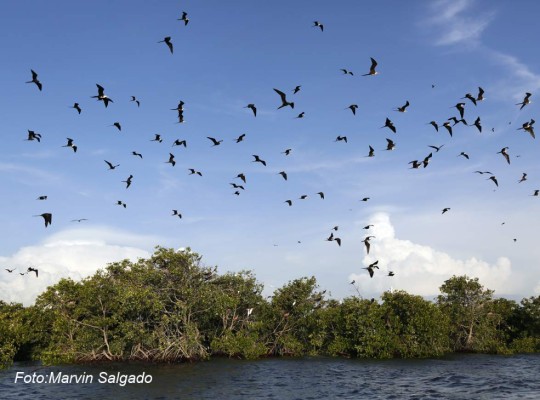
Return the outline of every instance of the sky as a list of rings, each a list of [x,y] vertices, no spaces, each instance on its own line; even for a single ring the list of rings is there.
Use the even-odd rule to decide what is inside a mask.
[[[0,213],[0,300],[30,304],[49,286],[64,278],[81,279],[115,261],[150,256],[156,246],[190,249],[202,255],[206,266],[218,265],[218,273],[252,270],[265,287],[265,296],[293,279],[312,275],[332,299],[350,296],[377,297],[390,288],[434,298],[445,280],[456,274],[476,277],[497,295],[517,299],[540,294],[540,250],[535,238],[540,220],[540,197],[531,196],[540,186],[537,140],[517,127],[538,116],[536,96],[540,88],[540,55],[534,50],[540,29],[536,21],[540,6],[535,0],[514,2],[479,0],[376,2],[303,0],[262,2],[206,0],[200,1],[96,1],[20,1],[3,4],[0,16],[1,79]],[[460,115],[454,105],[465,102],[465,119],[470,126],[480,116],[483,132],[461,123],[453,127],[452,138],[442,125],[438,132],[428,123]],[[278,109],[282,102],[273,88],[281,89],[296,106]],[[410,169],[409,161],[422,159],[433,153],[427,168]],[[98,83],[113,101],[108,107],[96,99]],[[485,99],[474,104],[463,96],[476,95],[482,86]],[[184,122],[179,124],[174,109],[184,101]],[[371,279],[364,268],[378,260],[379,268]],[[28,129],[41,134],[41,141],[27,141]],[[39,268],[39,276],[18,274],[30,267]],[[41,213],[52,213],[52,224],[45,228]],[[37,72],[42,91],[31,81],[31,69]],[[489,171],[496,176],[498,187],[485,175],[474,171]],[[372,57],[377,60],[376,75],[368,76]],[[498,152],[508,146],[510,165]],[[384,127],[386,118],[394,123],[396,134]],[[170,35],[174,52],[160,41]],[[362,240],[372,234],[369,255]],[[395,150],[386,151],[387,138],[395,142]],[[187,141],[187,148],[172,145],[176,139]],[[527,91],[532,102],[519,109]],[[78,152],[64,145],[72,137]],[[109,171],[104,159],[120,166]],[[244,185],[237,196],[231,183]],[[394,110],[410,101],[405,113]],[[332,232],[342,243],[326,240]],[[82,109],[80,116],[72,106],[76,101]],[[224,141],[215,147],[207,137]],[[177,164],[166,163],[173,152]],[[122,182],[133,174],[131,187]],[[184,10],[190,23],[179,20]],[[252,161],[257,154],[267,165]],[[356,116],[347,107],[357,104]],[[255,103],[257,115],[246,107]],[[150,141],[159,133],[163,142]],[[189,175],[189,167],[203,174]],[[246,174],[245,185],[236,175]],[[517,183],[525,172],[528,180]],[[120,121],[121,131],[111,125]],[[346,135],[347,143],[335,139]],[[367,157],[371,145],[375,156]],[[323,32],[313,22],[323,23]]]

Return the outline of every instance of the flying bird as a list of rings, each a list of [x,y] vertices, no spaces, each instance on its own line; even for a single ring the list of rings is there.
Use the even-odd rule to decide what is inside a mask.
[[[284,171],[282,171],[277,174],[281,175],[284,179],[285,180],[287,180],[287,173]]]
[[[362,241],[365,245],[365,249],[366,247],[367,254],[369,254],[370,246],[370,242],[368,241],[372,238],[375,238],[375,236],[368,236]]]
[[[104,92],[104,88],[101,85],[97,84],[96,85],[98,89],[98,95],[96,96],[92,96],[92,98],[97,98],[98,101],[103,101],[104,104],[107,109],[109,102],[113,102],[113,100],[107,96]]]
[[[385,150],[390,151],[392,151],[396,146],[394,142],[390,139],[386,138],[387,144],[387,146]]]
[[[299,92],[301,88],[301,85],[297,85],[293,90],[293,94],[295,94]]]
[[[473,124],[473,126],[474,126],[479,130],[477,131],[482,132],[482,129],[480,117],[478,117]]]
[[[442,215],[443,214],[449,211],[451,209],[447,207],[448,208],[444,208],[442,211]]]
[[[38,133],[34,131],[30,130],[28,130],[28,135],[26,140],[28,141],[32,141],[36,140],[36,141],[40,142],[41,138],[41,134]]]
[[[264,160],[260,159],[261,158],[257,155],[251,155],[256,159],[251,162],[259,162],[265,166],[266,166],[266,162]]]
[[[292,206],[292,200],[287,200],[283,202],[287,203],[289,206]]]
[[[239,173],[235,178],[239,178],[240,179],[245,183],[246,183],[246,178],[244,174],[243,173]]]
[[[385,125],[380,128],[385,128],[385,127],[389,128],[392,132],[396,133],[396,129],[392,121],[388,118],[386,118]]]
[[[337,136],[337,139],[336,137],[335,142],[340,141],[345,141],[343,142],[347,143],[347,137],[345,136]]]
[[[367,74],[363,74],[363,76],[377,75],[378,73],[375,69],[378,64],[376,60],[375,59],[371,57],[371,64],[369,72]]]
[[[469,159],[469,155],[464,152],[462,152],[457,156],[460,157],[458,156],[463,156],[464,158]]]
[[[298,114],[295,118],[300,118],[298,119],[303,118],[304,118],[305,112],[302,112]]]
[[[321,32],[324,31],[324,27],[323,24],[318,21],[314,21],[314,23],[313,27],[317,27],[320,28]]]
[[[509,165],[510,163],[510,157],[508,153],[507,154],[507,149],[510,147],[505,147],[501,149],[502,150],[496,153],[498,154],[502,154],[506,160]]]
[[[353,72],[347,69],[341,68],[343,69],[339,69],[344,73],[342,74],[348,75],[354,76],[352,75],[354,75]]]
[[[161,143],[163,141],[161,135],[159,134],[154,134],[155,137],[153,137],[155,138],[149,141],[155,141]]]
[[[200,176],[202,176],[202,173],[199,171],[194,170],[196,169],[191,168],[187,170],[191,171],[190,172],[190,175],[196,174]]]
[[[274,88],[273,90],[280,96],[282,103],[278,108],[279,109],[280,109],[286,106],[289,106],[294,109],[294,102],[288,102],[286,98],[286,94],[283,92],[279,90]]]
[[[371,224],[369,225],[367,225],[363,227],[363,229],[368,230],[369,228],[375,226]]]
[[[131,100],[129,101],[134,102],[136,103],[139,108],[140,106],[140,101],[136,99],[136,97],[135,96],[131,96]]]
[[[167,45],[169,49],[171,54],[173,54],[173,45],[171,41],[171,37],[169,35],[162,40],[157,43],[162,43],[162,42],[166,44]]]
[[[378,264],[378,260],[372,263],[367,267],[363,267],[363,269],[365,269],[369,272],[370,278],[372,278],[374,274],[374,268],[379,269]]]
[[[176,20],[183,21],[184,21],[184,25],[187,26],[189,22],[188,14],[184,11],[183,10],[181,18],[180,18]]]
[[[495,176],[492,176],[488,178],[488,179],[493,181],[498,188],[498,182]]]
[[[143,158],[142,154],[135,151],[132,151],[132,155],[140,157],[141,159]]]
[[[182,214],[177,211],[179,210],[174,209],[173,208],[172,213],[173,211],[172,216],[177,216],[181,219],[182,218]]]
[[[523,173],[521,179],[517,182],[520,183],[524,181],[527,180],[527,173]]]
[[[523,101],[520,103],[515,104],[517,105],[521,105],[520,110],[524,108],[527,105],[531,103],[530,98],[532,95],[531,93],[527,92],[526,91]]]
[[[438,133],[438,131],[439,127],[437,123],[435,121],[432,121],[428,123],[433,126]]]
[[[290,155],[290,154],[292,150],[293,149],[286,149],[286,150],[281,153],[281,154],[285,154],[286,156]]]
[[[213,146],[217,146],[221,144],[224,141],[222,140],[218,140],[212,137],[207,137],[207,139],[209,139],[213,144]]]
[[[318,193],[315,193],[319,195],[321,199],[324,199],[325,197],[324,193],[322,192],[316,192]]]
[[[121,182],[126,183],[126,189],[130,187],[131,183],[132,183],[133,175],[131,175],[124,181]]]
[[[358,107],[358,105],[356,104],[352,104],[346,108],[350,109],[352,111],[353,115],[356,115],[356,110]]]
[[[168,161],[164,162],[166,163],[169,163],[174,167],[176,163],[176,162],[174,158],[175,156],[171,153],[169,153],[169,157]]]
[[[451,127],[449,122],[445,122],[444,121],[443,126],[446,128],[452,138],[452,127]]]
[[[414,160],[410,162],[407,164],[412,164],[411,170],[412,169],[417,169],[423,164],[417,160]]]
[[[110,162],[106,160],[104,160],[107,165],[109,166],[109,170],[112,170],[119,166],[121,164],[114,165]]]
[[[458,110],[460,114],[460,118],[464,119],[464,115],[465,107],[464,109],[465,103],[459,102],[461,103],[457,103],[454,107]]]
[[[41,217],[44,219],[45,227],[46,227],[51,224],[52,224],[52,214],[50,213],[45,213],[38,215],[34,215],[34,217]]]
[[[235,139],[236,143],[240,143],[245,138],[246,134],[242,134],[237,138]]]
[[[403,106],[399,107],[397,107],[394,111],[402,112],[402,113],[406,112],[407,106],[408,108],[410,104],[408,100],[407,100],[405,104]]]
[[[5,268],[5,270],[9,273],[11,273],[17,269],[15,268],[11,269]]]
[[[533,194],[531,195],[537,197],[538,197],[540,192],[540,190],[534,190]]]
[[[28,266],[27,273],[34,272],[36,275],[36,279],[38,276],[38,270],[37,268],[29,267]]]
[[[46,200],[48,196],[44,195],[40,196],[35,200]]]
[[[67,138],[67,144],[61,147],[71,147],[74,152],[78,151],[77,150],[77,146],[73,144],[74,140],[71,138]]]
[[[74,105],[70,108],[73,108],[77,110],[78,114],[81,114],[82,110],[80,106],[79,107],[79,103],[74,103]]]
[[[251,103],[246,106],[243,108],[247,108],[251,109],[255,117],[256,117],[257,112],[257,108],[256,108],[255,104],[254,104]]]
[[[118,200],[116,204],[124,207],[125,209],[127,206],[127,204],[119,200]]]
[[[436,150],[436,152],[440,152],[439,151],[444,145],[443,143],[443,145],[436,147],[438,146],[429,145],[428,147],[432,148]]]
[[[122,128],[121,129],[121,124],[119,122],[115,122],[111,125],[109,126],[113,126],[116,127],[120,132]]]
[[[477,103],[477,99],[469,93],[468,93],[463,97],[460,99],[465,99],[465,98],[470,100],[476,107]]]
[[[83,218],[79,218],[81,219],[75,219],[70,221],[73,222],[77,222],[79,223],[83,221],[87,221],[89,219]]]
[[[374,150],[372,146],[370,144],[369,146],[369,152],[367,156],[368,157],[374,157]]]
[[[185,146],[183,147],[187,148],[187,141],[185,140],[176,139],[173,143],[171,147],[178,146]]]
[[[33,70],[31,70],[32,78],[32,80],[30,81],[25,82],[28,83],[35,83],[39,90],[42,91],[42,84],[38,79],[38,74]]]
[[[476,100],[479,101],[483,101],[484,99],[484,90],[480,87],[478,87],[478,94]]]
[[[422,163],[423,163],[423,167],[426,168],[429,163],[430,160],[432,156],[432,153],[429,154],[429,155],[425,157]]]

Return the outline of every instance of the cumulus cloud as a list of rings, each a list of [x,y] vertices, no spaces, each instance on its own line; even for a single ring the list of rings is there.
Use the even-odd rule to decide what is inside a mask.
[[[0,257],[0,261],[3,266],[17,269],[9,275],[5,270],[0,276],[0,300],[8,302],[18,302],[28,305],[32,304],[37,296],[44,291],[47,287],[56,283],[62,278],[71,278],[77,281],[91,275],[100,268],[106,267],[108,263],[128,259],[135,261],[139,258],[150,256],[150,251],[155,244],[159,243],[158,239],[150,236],[137,235],[104,227],[82,228],[65,230],[49,237],[41,243],[20,248],[16,253],[5,257]],[[38,268],[39,272],[38,278],[32,273],[22,276],[18,273],[25,272],[29,266]]]
[[[472,278],[477,277],[483,286],[504,294],[509,279],[512,272],[510,259],[501,256],[492,264],[474,257],[464,260],[454,259],[448,254],[424,245],[414,243],[408,240],[397,238],[388,214],[384,213],[378,213],[371,216],[370,223],[374,225],[371,232],[375,237],[371,242],[370,254],[363,259],[363,264],[367,266],[378,259],[380,270],[375,270],[374,278],[370,278],[368,273],[351,274],[349,279],[354,280],[361,294],[366,297],[370,297],[388,289],[393,288],[428,297],[439,294],[439,288],[443,282],[454,275],[466,275]],[[395,277],[387,277],[388,271],[394,271]]]

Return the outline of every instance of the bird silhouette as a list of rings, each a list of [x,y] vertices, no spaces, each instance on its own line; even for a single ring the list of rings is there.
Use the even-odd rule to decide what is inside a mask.
[[[30,81],[25,82],[28,83],[35,83],[39,90],[42,91],[42,84],[38,79],[38,74],[33,70],[31,70],[32,78],[32,80]]]
[[[73,222],[77,222],[79,223],[83,221],[87,221],[89,219],[83,218],[79,218],[81,219],[74,219],[70,221]]]
[[[307,195],[302,195],[298,198],[302,200],[303,200],[307,198],[309,196]]]
[[[184,11],[183,11],[181,16],[182,17],[176,20],[183,21],[185,26],[187,26],[189,22],[188,14]]]
[[[221,144],[224,141],[222,140],[218,140],[212,137],[207,137],[207,139],[209,139],[213,144],[213,146],[217,146]]]
[[[465,98],[470,100],[475,106],[477,105],[477,101],[476,96],[475,98],[472,94],[468,93],[463,97],[460,99],[465,99]]]
[[[264,165],[265,166],[267,165],[265,161],[261,159],[258,155],[251,155],[256,159],[251,162],[258,162]]]
[[[515,104],[517,105],[521,105],[520,110],[524,108],[527,105],[531,103],[530,98],[532,95],[531,93],[527,92],[526,91],[523,101],[520,103]]]
[[[324,200],[325,198],[325,196],[323,192],[317,192],[316,195],[317,193],[320,197],[320,198]]]
[[[175,156],[171,153],[169,153],[169,157],[168,161],[164,162],[166,163],[170,163],[172,167],[174,167],[176,163],[175,158],[174,160]]]
[[[283,202],[287,203],[289,206],[292,206],[292,200],[287,200]]]
[[[277,108],[280,109],[286,106],[290,106],[293,110],[294,108],[294,102],[291,102],[287,101],[285,93],[279,90],[274,88],[273,90],[280,96],[282,104]]]
[[[116,204],[124,207],[125,209],[127,206],[128,205],[120,200],[118,200]]]
[[[385,150],[390,151],[392,151],[396,146],[394,142],[390,139],[386,138],[387,144],[387,146]]]
[[[423,164],[417,160],[414,160],[410,162],[407,164],[412,164],[411,170],[412,169],[417,169]]]
[[[426,168],[429,163],[430,160],[432,156],[432,153],[429,154],[429,155],[425,157],[422,163],[424,168]]]
[[[79,107],[79,103],[74,103],[74,105],[70,108],[73,108],[77,110],[78,114],[81,114],[82,110],[80,106]]]
[[[540,192],[540,190],[534,190],[533,194],[531,195],[537,197],[538,197]]]
[[[447,207],[448,208],[444,208],[442,211],[442,215],[443,214],[449,211],[451,209]]]
[[[134,102],[137,104],[137,107],[140,107],[140,102],[135,96],[131,96],[131,100],[129,101]]]
[[[9,273],[15,272],[14,271],[18,268],[8,269],[10,268],[5,268],[5,270]]]
[[[46,227],[51,224],[52,224],[52,213],[45,213],[38,215],[34,215],[34,217],[41,217],[44,219],[45,227]]]
[[[385,127],[389,128],[392,132],[396,133],[396,129],[392,121],[388,118],[386,118],[385,125],[380,128],[385,128]]]
[[[369,254],[370,248],[370,242],[369,242],[371,238],[375,238],[375,236],[368,236],[363,240],[362,241],[365,245],[366,250],[367,254]]]
[[[295,118],[299,119],[304,118],[305,112],[302,112],[298,114]]]
[[[314,23],[313,27],[317,27],[320,28],[321,32],[325,31],[324,30],[324,28],[323,24],[318,21],[314,21]]]
[[[28,130],[28,135],[26,140],[29,141],[34,141],[40,142],[42,135],[34,131],[30,130]]]
[[[115,122],[111,125],[109,126],[113,126],[116,127],[120,132],[122,128],[121,129],[121,124],[119,122]]]
[[[45,200],[49,197],[46,195],[41,195],[43,196],[39,196],[36,200]]]
[[[399,107],[398,107],[393,111],[397,111],[402,113],[406,112],[407,106],[408,108],[410,104],[408,100],[407,100],[405,104],[403,106]]]
[[[378,264],[378,260],[374,262],[368,265],[370,266],[366,267],[363,267],[363,269],[365,269],[369,272],[370,278],[373,278],[374,274],[374,268],[379,269]]]
[[[438,133],[439,128],[438,124],[434,121],[432,121],[428,123],[433,126]]]
[[[492,176],[488,178],[488,179],[493,181],[498,188],[498,182],[495,176]]]
[[[536,120],[532,119],[528,122],[523,123],[521,128],[518,128],[518,130],[523,130],[529,133],[534,140],[535,138],[534,128],[533,126]]]
[[[478,92],[476,100],[479,101],[483,101],[484,99],[484,93],[485,93],[483,89],[480,87],[478,87]]]
[[[132,183],[133,175],[131,175],[124,181],[121,182],[126,183],[126,189],[130,187],[131,183]]]
[[[352,111],[353,115],[356,115],[356,110],[358,107],[358,105],[356,104],[352,104],[346,108],[349,109]]]
[[[182,218],[182,214],[177,211],[179,210],[173,209],[172,212],[172,216],[178,216],[178,218],[182,219],[180,218]]]
[[[297,85],[293,90],[293,94],[295,94],[299,92],[301,88],[301,85]]]
[[[246,177],[243,173],[239,173],[235,178],[239,178],[240,179],[245,183],[246,183]]]
[[[155,135],[154,139],[150,140],[151,141],[155,141],[161,143],[163,141],[161,135],[159,134],[155,134]]]
[[[341,238],[337,237],[335,237],[334,240],[338,245],[340,248],[341,246],[341,242],[342,244]]]
[[[202,173],[199,171],[194,170],[196,169],[191,168],[187,169],[190,171],[190,175],[194,175],[195,174],[201,176],[202,176]]]
[[[187,141],[185,140],[176,139],[173,143],[171,147],[178,146],[185,146],[183,147],[187,148]]]
[[[112,104],[113,100],[107,96],[104,92],[104,88],[101,85],[97,84],[96,85],[98,89],[98,95],[96,96],[92,96],[92,98],[97,98],[98,101],[103,101],[105,107],[107,108],[110,101]]]
[[[460,118],[462,118],[463,120],[464,116],[465,108],[464,109],[465,103],[459,102],[461,103],[457,103],[454,107],[458,110],[460,114]]]
[[[353,72],[347,69],[341,68],[343,69],[339,69],[343,72],[344,75],[349,75],[353,76],[354,75]]]
[[[436,152],[440,152],[439,151],[444,145],[444,144],[440,146],[437,146],[439,147],[432,145],[427,146],[431,148],[432,148],[436,150]]]
[[[445,122],[444,121],[443,126],[446,128],[452,138],[453,133],[452,131],[452,127],[451,127],[449,122]]]
[[[473,126],[474,126],[479,130],[477,131],[482,132],[482,129],[480,117],[477,117],[477,118],[473,124]]]
[[[231,183],[229,184],[233,186],[233,188],[238,189],[238,188],[242,190],[245,190],[244,186],[236,184],[237,183]]]
[[[110,162],[106,160],[104,160],[107,165],[109,166],[109,170],[113,170],[121,164],[114,165]]]
[[[498,152],[496,153],[503,155],[506,160],[509,165],[510,163],[510,157],[507,151],[510,148],[508,147],[504,147]]]
[[[140,157],[141,159],[143,158],[142,154],[135,151],[132,151],[132,155]]]
[[[286,149],[286,150],[281,153],[281,154],[285,154],[286,156],[290,155],[290,154],[292,150],[293,149]]]
[[[343,142],[347,143],[347,137],[345,136],[337,136],[337,139],[336,137],[335,142],[340,141],[345,141]]]
[[[38,276],[38,270],[37,268],[29,267],[28,268],[26,272],[28,273],[33,272],[36,274],[36,279]]]
[[[173,45],[171,41],[171,37],[169,35],[162,40],[157,43],[165,43],[168,47],[170,51],[171,54],[173,54]]]
[[[368,157],[374,157],[374,150],[372,146],[370,144],[369,146],[369,152],[367,156]]]
[[[364,225],[363,229],[368,230],[369,228],[375,226],[372,224],[370,224],[365,226]]]
[[[251,103],[246,106],[243,108],[248,108],[252,110],[254,116],[256,117],[257,113],[257,109],[255,105]]]
[[[527,173],[523,173],[521,179],[517,182],[520,183],[524,181],[527,180]]]
[[[278,174],[282,176],[284,180],[287,180],[287,173],[284,171],[280,171]]]
[[[71,147],[74,152],[77,152],[77,147],[74,143],[74,140],[71,138],[67,138],[67,144],[61,147]]]
[[[374,58],[370,57],[371,61],[371,64],[369,72],[367,74],[363,74],[363,76],[377,75],[378,73],[375,69],[378,64],[377,62]]]
[[[469,159],[469,155],[464,152],[462,152],[457,156],[460,157],[458,156],[463,156],[464,158]]]

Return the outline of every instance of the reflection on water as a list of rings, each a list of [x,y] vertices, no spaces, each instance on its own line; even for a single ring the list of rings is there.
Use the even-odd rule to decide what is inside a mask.
[[[326,358],[272,359],[249,361],[218,359],[203,363],[166,365],[130,364],[113,364],[74,366],[40,367],[34,364],[17,364],[7,371],[0,371],[0,399],[219,399],[435,399],[540,399],[540,355],[501,356],[479,355],[459,355],[442,359],[422,360],[393,360],[381,361]],[[120,376],[139,375],[143,373],[152,377],[152,383],[128,383],[124,386],[118,383],[98,383],[99,379],[115,381]],[[55,380],[68,379],[71,374],[73,379],[89,380],[89,376],[93,376],[92,383],[23,383],[22,377],[35,380],[42,376],[45,382],[53,376]],[[18,372],[20,380],[14,383]]]

